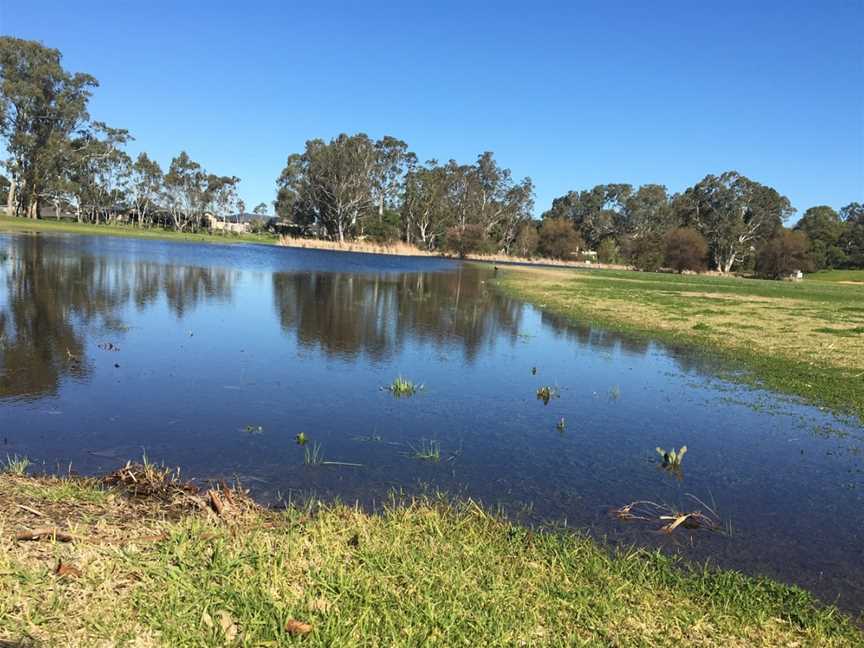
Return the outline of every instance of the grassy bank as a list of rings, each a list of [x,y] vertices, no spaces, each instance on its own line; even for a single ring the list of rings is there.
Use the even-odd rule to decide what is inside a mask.
[[[566,317],[638,335],[710,351],[713,356],[730,361],[730,366],[748,370],[739,380],[750,381],[836,409],[857,414],[864,421],[864,286],[808,279],[799,283],[720,277],[608,271],[570,271],[546,269],[508,269],[501,270],[498,284],[505,292]]]
[[[734,573],[690,568],[652,552],[626,550],[612,555],[591,540],[569,532],[532,532],[493,517],[472,503],[452,504],[429,500],[391,505],[377,516],[339,505],[271,511],[258,508],[237,491],[220,490],[197,495],[178,486],[153,486],[141,469],[113,475],[113,487],[96,480],[0,475],[0,639],[25,645],[118,645],[155,646],[230,645],[467,645],[514,646],[565,645],[860,646],[864,635],[836,609],[821,607],[804,591]],[[29,534],[40,540],[14,539]]]
[[[0,232],[40,232],[62,234],[102,235],[157,240],[204,243],[261,243],[276,244],[276,237],[268,235],[220,233],[216,234],[202,233],[186,233],[158,228],[141,228],[125,225],[109,225],[50,220],[37,220],[0,216]]]

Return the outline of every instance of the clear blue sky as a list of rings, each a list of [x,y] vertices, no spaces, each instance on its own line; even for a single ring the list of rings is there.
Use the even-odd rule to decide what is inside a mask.
[[[63,52],[66,68],[92,73],[101,83],[92,102],[92,117],[129,130],[136,138],[131,151],[146,150],[164,165],[183,148],[212,172],[241,176],[241,193],[248,206],[275,198],[274,182],[289,153],[302,150],[305,139],[362,131],[375,138],[388,133],[406,140],[421,159],[470,161],[487,149],[517,177],[530,176],[536,185],[538,215],[564,192],[606,182],[661,183],[678,192],[708,174],[733,169],[782,191],[801,212],[809,206],[864,201],[864,0],[837,2],[478,2],[205,2],[0,0],[0,33],[38,40]]]

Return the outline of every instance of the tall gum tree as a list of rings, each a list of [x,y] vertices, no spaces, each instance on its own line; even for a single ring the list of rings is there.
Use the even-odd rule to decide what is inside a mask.
[[[692,187],[686,190],[677,204],[682,211],[681,218],[688,225],[695,227],[708,241],[713,261],[717,269],[723,272],[730,272],[736,263],[740,263],[763,242],[773,235],[794,212],[789,200],[774,189],[754,181],[734,171],[728,171],[719,176],[709,175]]]
[[[4,163],[11,176],[11,186],[8,196],[8,210],[15,215],[23,213],[32,218],[38,217],[40,196],[46,191],[46,184],[55,176],[68,142],[88,121],[87,105],[93,88],[98,85],[95,78],[87,74],[66,72],[62,67],[60,52],[36,42],[3,36],[0,40],[0,134],[4,139],[9,158]]]

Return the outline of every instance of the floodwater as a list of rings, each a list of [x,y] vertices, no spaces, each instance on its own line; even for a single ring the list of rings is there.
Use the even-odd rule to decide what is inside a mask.
[[[260,500],[271,503],[315,497],[379,506],[395,489],[408,495],[438,491],[479,500],[524,522],[550,521],[588,530],[612,544],[637,543],[798,584],[851,611],[864,609],[864,429],[857,419],[842,418],[787,398],[726,382],[710,359],[588,327],[576,327],[493,291],[492,270],[438,259],[388,257],[252,246],[210,246],[100,237],[9,235],[0,237],[0,455],[27,455],[39,470],[98,473],[145,454],[196,479],[239,478]],[[678,528],[670,534],[656,532],[660,524],[618,520],[609,510],[636,500],[651,500],[681,510],[706,510],[689,493],[717,512],[724,532]],[[662,469],[655,446],[689,447],[679,476]],[[425,386],[416,396],[398,399],[383,389],[399,374]],[[362,465],[305,465],[304,452],[316,444],[324,460]],[[440,461],[424,461],[412,455],[432,442],[440,448]],[[547,384],[558,392],[546,405],[536,398],[536,389]],[[294,440],[301,431],[310,439],[304,448]]]

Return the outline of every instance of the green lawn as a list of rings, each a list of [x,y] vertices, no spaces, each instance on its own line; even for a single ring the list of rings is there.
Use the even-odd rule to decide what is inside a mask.
[[[124,225],[98,225],[66,221],[36,220],[0,216],[0,232],[38,232],[70,234],[102,235],[173,241],[215,243],[264,243],[275,244],[277,240],[275,236],[252,234],[233,234],[185,233],[157,228],[148,229]]]
[[[733,368],[750,370],[738,378],[864,417],[864,285],[838,283],[808,278],[800,283],[711,276],[593,270],[587,271],[529,268],[508,268],[500,270],[498,285],[508,293],[566,317],[676,344],[704,349]]]
[[[376,516],[342,505],[291,508],[278,512],[257,508],[238,494],[221,491],[225,507],[220,514],[191,506],[188,494],[167,499],[134,499],[90,481],[0,475],[0,640],[20,645],[249,646],[305,645],[313,646],[609,646],[862,646],[864,636],[850,619],[831,607],[824,607],[799,589],[729,571],[690,567],[652,551],[622,550],[613,553],[580,534],[562,530],[532,531],[501,520],[473,504],[428,500],[392,503]],[[15,542],[15,533],[48,526],[72,535],[74,542]]]
[[[806,276],[809,279],[828,282],[854,282],[864,284],[864,270],[824,270]]]

